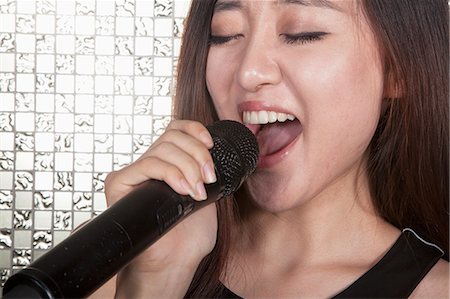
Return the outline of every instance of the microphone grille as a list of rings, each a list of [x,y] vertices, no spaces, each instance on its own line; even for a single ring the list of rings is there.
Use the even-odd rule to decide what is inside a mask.
[[[255,136],[249,129],[239,122],[228,120],[221,120],[207,127],[212,136],[214,142],[214,146],[210,151],[214,162],[217,174],[223,185],[225,197],[233,193],[239,188],[243,181],[255,171],[257,164],[259,152],[258,144]]]

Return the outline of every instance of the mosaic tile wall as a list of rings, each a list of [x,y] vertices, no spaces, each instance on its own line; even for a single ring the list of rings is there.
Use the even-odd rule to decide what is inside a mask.
[[[107,173],[120,168],[134,160],[161,134],[170,119],[172,85],[183,21],[190,0],[0,0],[0,288],[11,274],[27,265],[64,239],[74,227],[105,209],[104,182]]]

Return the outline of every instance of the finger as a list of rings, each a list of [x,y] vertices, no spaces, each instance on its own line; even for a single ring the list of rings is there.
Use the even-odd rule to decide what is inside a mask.
[[[160,138],[159,142],[152,145],[150,149],[139,158],[140,159],[153,155],[153,156],[157,155],[156,148],[161,156],[167,156],[168,152],[161,151],[161,147],[165,147],[164,143],[170,143],[183,150],[197,162],[201,170],[202,178],[205,183],[213,183],[217,181],[213,161],[209,151],[202,142],[179,130],[170,130],[163,134]],[[178,151],[173,154],[178,154]]]
[[[206,148],[212,148],[213,144],[213,140],[209,132],[204,125],[199,122],[190,120],[175,120],[170,123],[167,128],[167,131],[173,130],[177,130],[185,133],[191,136],[200,141],[208,147]]]
[[[115,175],[109,182],[110,186],[114,181],[129,187],[129,189],[145,181],[152,179],[164,181],[176,192],[183,195],[191,195],[194,199],[198,199],[194,191],[179,168],[173,164],[164,161],[158,157],[150,156],[136,162],[118,171]]]
[[[157,146],[149,153],[149,157],[157,157],[162,160],[177,167],[182,173],[191,187],[196,198],[202,199],[206,199],[206,193],[204,185],[203,172],[204,168],[209,166],[212,162],[210,155],[203,145],[201,147],[206,153],[207,157],[209,157],[206,163],[201,164],[184,148],[180,148],[175,144],[166,142]]]

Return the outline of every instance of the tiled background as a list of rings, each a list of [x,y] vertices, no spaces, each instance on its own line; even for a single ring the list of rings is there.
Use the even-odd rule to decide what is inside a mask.
[[[170,119],[172,86],[183,23],[189,0],[0,0],[0,285],[4,283],[8,276],[40,256],[66,237],[74,227],[105,209],[104,180],[107,173],[120,168],[137,158],[159,136]]]

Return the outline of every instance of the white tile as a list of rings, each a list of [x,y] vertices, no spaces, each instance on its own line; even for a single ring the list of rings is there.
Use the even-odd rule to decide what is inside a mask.
[[[153,114],[156,115],[171,115],[172,101],[170,97],[154,97],[153,100]]]
[[[72,198],[72,194],[68,192],[55,192],[54,206],[55,210],[71,210],[73,201]]]
[[[54,134],[52,133],[43,133],[37,132],[35,135],[35,147],[36,151],[51,152],[54,150]]]
[[[35,75],[33,74],[22,74],[18,73],[17,75],[16,73],[16,90],[20,92],[33,92],[35,89]]]
[[[135,76],[135,83],[134,88],[136,96],[137,95],[151,95],[152,93],[153,87],[152,89],[153,82],[153,78],[151,77],[149,77]]]
[[[190,0],[174,0],[174,17],[179,18],[185,18],[187,15],[189,10],[190,4]]]
[[[15,103],[14,94],[12,93],[0,93],[0,111],[14,111],[15,107]]]
[[[38,1],[26,0],[16,0],[16,12],[20,14],[35,14],[36,12],[36,2]]]
[[[78,113],[93,113],[94,111],[94,96],[92,95],[83,95],[77,94],[75,97],[75,112]]]
[[[75,0],[56,0],[56,13],[59,15],[74,15],[75,13]]]
[[[76,65],[76,73],[81,74],[94,74],[95,64],[95,57],[92,55],[78,55],[75,57]]]
[[[72,171],[73,169],[73,162],[74,156],[73,158],[73,153],[62,153],[56,152],[55,155],[55,171]]]
[[[76,227],[84,223],[90,219],[91,219],[91,212],[80,212],[76,211],[78,212],[74,212],[73,226]]]
[[[36,40],[35,35],[27,34],[16,34],[16,51],[19,53],[33,53],[35,52]]]
[[[23,209],[27,210],[28,209],[32,209],[33,203],[33,199],[32,192],[26,191],[16,191],[15,196],[15,208],[18,209]]]
[[[154,35],[157,37],[169,37],[173,36],[173,20],[170,18],[155,18],[154,23]]]
[[[114,55],[115,53],[115,40],[114,36],[96,36],[95,39],[95,53],[98,55]]]
[[[45,34],[54,34],[55,32],[55,16],[53,15],[36,15],[36,33]]]
[[[10,228],[12,224],[12,210],[7,211],[9,210],[4,211],[0,210],[0,227],[3,228]],[[2,178],[0,172],[0,179]]]
[[[12,53],[0,53],[0,71],[3,72],[15,72],[15,61],[14,54]]]
[[[53,234],[53,246],[55,246],[62,242],[65,239],[69,236],[70,236],[71,232],[69,231],[54,231]]]
[[[74,91],[74,79],[75,79],[73,75],[56,75],[56,92],[59,93],[73,93]]]
[[[75,30],[76,34],[83,35],[94,35],[95,33],[95,17],[93,16],[76,16],[75,19]]]
[[[99,172],[111,172],[112,170],[112,154],[95,154],[94,157],[94,171]]]
[[[35,122],[34,113],[16,113],[15,116],[15,125],[16,131],[23,131],[27,132],[34,131],[35,126]]]
[[[107,206],[106,199],[104,193],[103,193],[98,192],[94,193],[93,203],[93,207],[95,211],[101,211],[105,210]]]
[[[95,93],[98,94],[112,94],[114,90],[114,81],[113,76],[95,76]]]
[[[154,16],[154,1],[148,0],[136,0],[135,4],[136,8],[136,16],[145,17],[150,17]]]
[[[51,172],[35,172],[35,189],[38,190],[53,190],[53,173]]]
[[[56,52],[59,54],[74,54],[75,50],[75,36],[73,35],[56,35]]]
[[[142,115],[136,115],[133,117],[134,133],[137,134],[151,134],[152,132],[152,116]]]
[[[14,14],[1,14],[0,23],[0,32],[8,32],[12,33],[15,32],[15,23],[16,23]]]
[[[115,73],[117,75],[133,75],[134,71],[134,58],[131,56],[115,56],[115,63],[114,61]]]
[[[102,115],[96,114],[94,117],[94,132],[97,133],[105,133],[109,134],[113,132],[113,120],[112,115]]]
[[[75,134],[74,139],[74,151],[77,152],[92,152],[93,150],[93,134]]]
[[[92,174],[90,173],[75,173],[74,176],[74,190],[81,191],[91,191],[92,189]]]
[[[115,1],[109,0],[97,0],[96,3],[97,4],[96,11],[97,15],[109,16],[114,15],[115,15]]]
[[[18,170],[32,170],[34,167],[34,153],[30,152],[18,152],[16,153],[15,164],[15,169]]]
[[[55,116],[55,131],[58,132],[64,132],[68,133],[73,132],[74,128],[74,118],[73,114],[61,113],[56,113]]]
[[[13,172],[5,171],[1,171],[0,174],[0,189],[7,189],[11,190],[13,185]],[[1,134],[0,132],[0,138],[1,136],[2,132]],[[0,142],[1,144],[1,140]]]
[[[53,219],[51,211],[35,211],[34,214],[34,225],[35,229],[51,229],[52,227],[52,219]]]
[[[116,29],[116,35],[129,36],[135,35],[134,34],[134,18],[132,17],[116,17],[115,21],[116,23],[115,27]]]
[[[0,132],[0,150],[11,151],[15,150],[14,149],[14,133],[8,132]]]
[[[54,106],[55,104],[54,99],[54,95],[52,94],[36,94],[36,112],[54,112]]]
[[[131,96],[116,96],[114,99],[114,113],[117,114],[132,114],[133,110],[133,100]]]
[[[36,56],[36,69],[37,73],[54,73],[55,71],[55,55],[38,54]]]
[[[85,75],[77,75],[75,79],[76,81],[76,88],[75,92],[78,93],[83,93],[83,94],[87,93],[92,94],[94,91],[94,80],[93,76]]]
[[[173,50],[174,56],[178,57],[178,53],[180,53],[181,45],[181,39],[179,38],[174,38]]]
[[[154,57],[154,75],[157,76],[172,76],[172,72],[173,68],[172,63],[172,58],[164,57]]]
[[[114,137],[114,152],[117,153],[131,153],[132,149],[132,140],[130,135],[117,135],[117,133]]]
[[[135,40],[135,54],[137,55],[144,56],[148,56],[153,55],[153,37],[136,37]]]
[[[17,248],[30,248],[31,244],[31,231],[21,230],[15,230],[14,233],[14,247]]]

